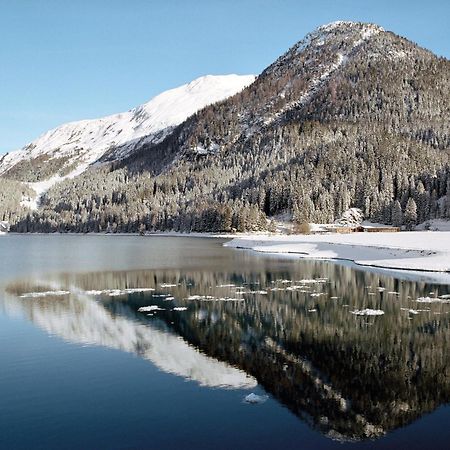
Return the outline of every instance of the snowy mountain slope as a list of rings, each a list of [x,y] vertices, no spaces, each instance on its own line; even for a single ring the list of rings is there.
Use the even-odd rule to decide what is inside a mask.
[[[164,92],[146,103],[126,112],[92,120],[84,120],[65,124],[47,132],[20,150],[9,153],[0,159],[0,175],[4,174],[23,181],[37,182],[34,186],[39,193],[62,179],[79,175],[90,165],[96,162],[108,152],[108,160],[120,159],[129,154],[135,145],[147,142],[157,143],[176,126],[203,107],[224,99],[235,94],[253,82],[255,78],[253,75],[236,75],[214,76],[209,75],[197,79],[185,85]]]

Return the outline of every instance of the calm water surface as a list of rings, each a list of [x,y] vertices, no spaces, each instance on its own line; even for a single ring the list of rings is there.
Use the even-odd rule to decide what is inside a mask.
[[[448,448],[450,440],[450,348],[450,304],[445,299],[450,286],[409,280],[325,262],[292,260],[223,248],[221,239],[115,236],[0,236],[0,448],[90,449],[105,448],[206,449],[275,448],[324,449]],[[353,314],[366,308],[385,312],[377,316]],[[251,405],[243,399],[253,392],[261,402]],[[429,304],[415,301],[421,297],[442,298]]]

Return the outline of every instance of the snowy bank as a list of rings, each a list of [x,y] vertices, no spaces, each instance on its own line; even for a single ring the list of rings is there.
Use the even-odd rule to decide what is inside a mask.
[[[295,254],[299,257],[332,260],[349,260],[359,265],[401,270],[427,271],[434,272],[450,272],[450,232],[415,231],[413,232],[385,233],[368,233],[276,236],[272,235],[260,236],[250,236],[234,239],[224,245],[229,247],[249,249],[260,252],[282,254]]]

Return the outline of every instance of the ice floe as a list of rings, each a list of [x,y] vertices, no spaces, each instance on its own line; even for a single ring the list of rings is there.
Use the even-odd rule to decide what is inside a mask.
[[[209,301],[214,301],[233,302],[240,302],[245,300],[242,298],[222,297],[216,297],[208,295],[192,295],[184,299],[186,300],[190,300]]]
[[[295,291],[304,292],[308,292],[309,286],[305,285],[293,285],[288,287],[284,290],[289,291]]]
[[[189,308],[185,307],[175,307],[174,306],[173,311],[185,311]]]
[[[25,293],[20,295],[21,298],[40,298],[50,296],[62,296],[69,295],[71,291],[62,290],[59,290],[55,291],[51,291],[31,292]]]
[[[163,311],[166,309],[160,307],[156,305],[151,305],[147,306],[144,306],[139,308],[138,311],[141,312],[159,311]]]
[[[113,289],[95,290],[91,290],[85,291],[85,294],[93,296],[107,295],[108,296],[118,296],[136,293],[138,293],[154,291],[154,288],[128,288],[124,289]]]
[[[410,313],[415,315],[419,314],[419,311],[414,309],[404,308],[400,308],[401,310],[406,311]]]
[[[375,316],[384,315],[384,311],[383,310],[379,310],[367,308],[362,310],[357,310],[351,311],[352,314],[360,316]]]
[[[266,402],[268,398],[268,396],[266,395],[259,395],[252,393],[251,393],[244,397],[244,402],[250,404],[262,404]]]
[[[442,296],[440,297],[418,297],[420,298],[416,299],[416,302],[423,303],[450,303],[450,298],[445,298]]]
[[[190,295],[190,296],[185,299],[188,300],[214,300],[215,298],[214,296],[206,295]]]

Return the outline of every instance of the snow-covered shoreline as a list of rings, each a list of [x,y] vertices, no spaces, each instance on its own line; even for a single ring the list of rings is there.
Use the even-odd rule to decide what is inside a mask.
[[[239,237],[232,240],[223,245],[228,247],[249,249],[259,252],[274,254],[287,254],[301,258],[351,261],[361,266],[422,272],[442,272],[448,275],[450,283],[450,232],[414,231],[416,232],[382,233],[326,234],[322,235],[294,235],[284,236],[266,235]]]

